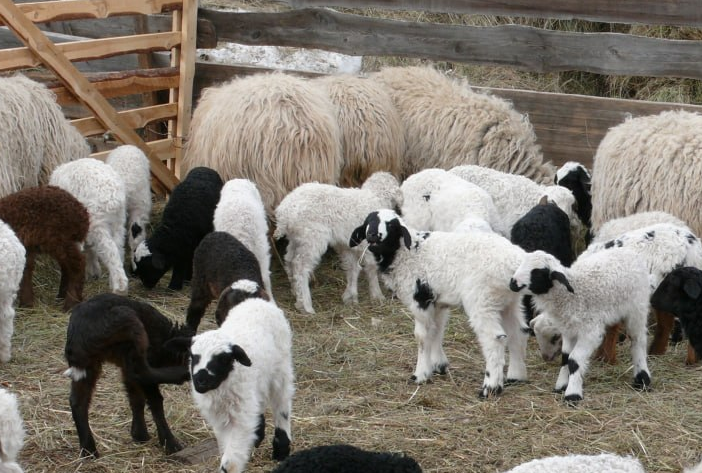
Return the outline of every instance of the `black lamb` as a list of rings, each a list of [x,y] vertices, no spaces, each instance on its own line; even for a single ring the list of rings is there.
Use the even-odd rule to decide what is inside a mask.
[[[319,446],[299,451],[282,461],[271,473],[410,473],[421,473],[422,469],[414,459],[401,453],[381,452],[366,451],[350,445],[340,444],[339,445]]]

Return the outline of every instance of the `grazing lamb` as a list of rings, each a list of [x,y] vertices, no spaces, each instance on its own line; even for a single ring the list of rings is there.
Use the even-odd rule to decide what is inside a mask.
[[[23,448],[25,433],[24,426],[16,396],[12,393],[0,387],[0,472],[5,473],[23,473],[22,468],[16,463],[19,452]]]
[[[69,366],[64,374],[71,379],[70,406],[80,442],[81,456],[99,456],[89,424],[88,415],[89,405],[104,363],[109,362],[119,367],[132,411],[131,436],[135,442],[144,442],[150,439],[144,416],[144,407],[148,405],[156,425],[160,445],[165,447],[167,454],[182,450],[180,442],[174,437],[166,421],[159,384],[181,384],[189,379],[186,351],[179,352],[164,346],[171,338],[188,337],[194,333],[188,328],[176,325],[151,305],[114,294],[100,294],[74,307],[68,323],[65,357]]]
[[[348,248],[348,238],[358,221],[362,220],[372,209],[385,207],[394,208],[402,205],[402,194],[398,181],[392,174],[385,172],[376,172],[368,178],[361,188],[344,188],[318,183],[307,183],[300,186],[285,197],[275,211],[277,227],[273,235],[277,240],[287,236],[288,244],[284,258],[286,271],[296,298],[295,306],[298,310],[314,314],[308,280],[329,246],[337,252],[345,269],[347,286],[342,297],[345,303],[358,302],[357,280],[360,271],[359,262],[363,254],[363,248]],[[370,259],[365,259],[364,271],[369,283],[370,297],[375,300],[383,299],[374,262]]]
[[[385,473],[421,473],[422,469],[414,459],[401,453],[367,451],[347,444],[338,444],[312,447],[295,453],[279,464],[271,473],[356,473],[360,472]]]
[[[58,166],[51,174],[50,183],[69,192],[87,208],[90,218],[90,224],[85,242],[86,262],[86,276],[97,278],[100,274],[100,263],[104,264],[108,270],[110,292],[126,295],[128,288],[128,279],[124,269],[125,219],[126,196],[124,182],[113,168],[94,158],[82,158]]]
[[[222,292],[234,282],[242,279],[254,281],[259,287],[263,285],[259,262],[254,254],[242,243],[229,233],[214,231],[205,236],[196,249],[193,258],[193,276],[191,284],[191,299],[187,310],[186,323],[195,333],[207,307],[213,299],[219,298]],[[217,324],[221,325],[222,320],[217,319]]]
[[[408,227],[393,210],[382,209],[370,213],[364,223],[353,231],[349,244],[353,247],[365,240],[380,269],[381,278],[413,314],[418,351],[417,364],[411,380],[417,383],[425,383],[435,373],[445,374],[448,364],[442,345],[450,307],[462,305],[480,344],[486,364],[485,375],[479,396],[485,397],[502,392],[504,382],[505,348],[509,349],[510,359],[506,381],[523,381],[527,379],[525,360],[527,343],[526,327],[521,314],[519,296],[510,292],[508,281],[526,254],[523,250],[497,234],[480,232],[460,233],[434,232],[419,232]]]
[[[110,152],[106,159],[106,163],[111,166],[124,181],[126,196],[126,223],[128,244],[130,251],[129,258],[134,271],[133,255],[136,248],[146,237],[146,228],[150,221],[150,216],[152,208],[152,198],[150,186],[151,178],[149,160],[140,148],[133,145],[121,145]]]
[[[259,192],[256,186],[252,181],[245,179],[233,179],[226,182],[222,188],[220,198],[215,210],[213,220],[214,230],[227,232],[235,237],[255,255],[258,260],[265,289],[272,298],[272,288],[270,278],[270,246],[268,237],[269,231],[265,209]]]
[[[0,221],[0,254],[2,258],[2,265],[3,273],[0,279],[0,363],[7,363],[11,357],[11,341],[14,330],[13,320],[15,316],[14,303],[21,283],[26,261],[26,249],[8,224]]]
[[[558,169],[555,176],[555,184],[570,189],[574,196],[577,204],[577,214],[582,224],[586,227],[585,244],[588,245],[592,238],[591,224],[592,207],[591,184],[591,175],[583,165],[577,162],[569,161]]]
[[[59,265],[61,274],[57,298],[64,299],[63,307],[66,311],[82,300],[85,275],[85,257],[81,251],[87,235],[89,226],[89,217],[87,209],[74,197],[68,192],[55,186],[40,186],[21,190],[0,199],[0,219],[10,226],[26,250],[26,262],[19,289],[19,306],[30,307],[34,304],[34,295],[32,277],[37,254],[44,253],[52,257]]]
[[[190,349],[191,359],[192,394],[195,404],[214,432],[222,455],[220,473],[234,473],[244,471],[253,447],[261,444],[265,433],[264,411],[270,406],[274,418],[273,459],[280,460],[286,458],[290,451],[292,402],[294,387],[291,328],[283,312],[272,302],[257,298],[248,298],[232,308],[220,328],[204,332],[192,338]]]
[[[555,392],[565,392],[565,402],[576,403],[583,399],[583,380],[588,367],[590,357],[602,341],[607,326],[623,321],[631,340],[631,351],[634,368],[634,388],[647,390],[651,381],[646,359],[647,319],[649,299],[651,292],[648,269],[638,254],[627,248],[618,248],[579,257],[570,268],[563,266],[554,256],[542,251],[528,252],[508,284],[513,292],[531,294],[538,310],[552,318],[561,331],[563,338],[561,369],[555,386]]]
[[[135,271],[146,288],[153,288],[167,271],[172,267],[173,269],[168,288],[174,290],[182,289],[184,281],[192,279],[193,253],[204,236],[213,231],[213,215],[220,197],[220,193],[223,183],[216,171],[203,167],[196,167],[189,172],[185,179],[174,188],[163,211],[161,222],[150,237],[139,244],[134,254]]]
[[[509,470],[504,473],[605,473],[646,473],[644,468],[638,459],[628,456],[621,456],[610,453],[603,453],[596,455],[577,455],[573,454],[562,456],[555,456],[532,460]]]

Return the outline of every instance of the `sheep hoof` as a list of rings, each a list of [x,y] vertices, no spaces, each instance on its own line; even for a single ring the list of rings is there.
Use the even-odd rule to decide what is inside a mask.
[[[638,390],[646,391],[650,390],[651,380],[649,374],[645,371],[640,371],[636,376],[634,380],[633,387]]]
[[[417,385],[425,384],[429,384],[433,383],[432,379],[430,378],[419,379],[416,375],[412,375],[408,380],[408,384],[419,384]]]
[[[143,443],[149,441],[151,437],[147,431],[143,430],[134,430],[131,432],[131,436],[134,441],[139,443]]]
[[[81,448],[80,455],[81,458],[87,458],[91,457],[94,459],[98,459],[100,456],[97,450],[95,449],[91,449]]]
[[[558,387],[554,388],[552,392],[555,393],[560,394],[564,393],[567,387],[568,386],[564,386],[562,387]]]
[[[507,378],[505,381],[505,386],[523,384],[527,382],[526,380],[515,379],[511,378]]]
[[[478,396],[481,399],[486,399],[497,396],[501,394],[503,390],[503,386],[490,387],[483,385],[482,389],[479,391]]]
[[[564,399],[565,403],[570,406],[573,407],[577,406],[578,403],[583,400],[582,396],[578,394],[569,394],[571,395],[566,395]]]
[[[442,375],[446,375],[448,370],[448,363],[440,363],[434,368],[433,373],[435,374]]]
[[[182,450],[184,448],[182,444],[174,438],[170,439],[165,442],[165,449],[167,454],[172,454]]]

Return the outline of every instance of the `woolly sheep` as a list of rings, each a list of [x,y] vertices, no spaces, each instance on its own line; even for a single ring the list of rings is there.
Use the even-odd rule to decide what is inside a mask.
[[[295,453],[279,464],[271,473],[356,473],[361,472],[384,473],[422,473],[421,466],[412,458],[400,453],[368,451],[346,444],[337,444],[312,447]]]
[[[303,183],[315,181],[331,184],[337,183],[343,164],[340,130],[333,104],[322,88],[303,78],[278,72],[238,78],[219,86],[205,89],[193,113],[189,135],[181,169],[184,173],[199,165],[215,169],[225,181],[236,177],[249,179],[255,182],[262,197],[268,215],[272,215],[275,208],[285,195]]]
[[[26,259],[18,296],[20,307],[32,307],[34,300],[32,278],[37,254],[46,253],[59,264],[61,274],[57,298],[64,299],[63,307],[66,311],[82,300],[85,275],[85,257],[82,250],[89,229],[89,217],[87,209],[74,197],[68,192],[55,186],[41,186],[21,190],[0,199],[0,219],[10,226],[26,250]]]
[[[283,312],[272,302],[257,298],[251,298],[243,301],[230,310],[220,328],[204,332],[192,338],[190,349],[191,361],[192,394],[195,404],[215,434],[222,457],[219,471],[232,473],[244,471],[253,447],[261,444],[265,433],[264,411],[270,406],[274,418],[273,459],[281,460],[288,456],[290,452],[292,403],[294,384],[291,328]]]
[[[665,211],[683,220],[698,235],[702,234],[702,215],[699,210],[699,183],[702,176],[702,144],[699,131],[702,127],[702,115],[681,110],[663,112],[656,115],[629,118],[622,123],[610,129],[600,143],[595,154],[592,175],[593,228],[596,232],[604,223],[612,219],[644,211]]]
[[[264,205],[255,183],[247,179],[233,179],[226,182],[222,188],[219,201],[215,209],[213,221],[215,231],[225,231],[235,237],[256,256],[266,292],[272,297],[272,287],[270,279],[270,246],[268,237],[269,231]]]
[[[402,170],[402,161],[405,151],[404,130],[401,118],[390,97],[387,89],[381,83],[366,78],[348,75],[330,75],[311,79],[311,84],[323,87],[335,107],[338,122],[340,127],[344,162],[338,182],[342,187],[358,187],[375,171],[386,171],[400,177]]]
[[[592,236],[591,230],[592,224],[591,220],[592,210],[591,181],[591,174],[581,163],[570,161],[559,167],[556,173],[554,184],[568,188],[573,194],[577,204],[577,214],[580,220],[586,229],[585,240],[585,245],[590,243]]]
[[[87,157],[90,151],[88,143],[78,131],[65,117],[61,108],[56,101],[55,95],[47,87],[20,74],[12,76],[0,78],[0,110],[4,118],[0,133],[0,198],[22,189],[48,183],[51,172],[59,165],[71,160]]]
[[[347,286],[342,297],[345,303],[358,302],[357,280],[360,271],[359,262],[363,254],[363,247],[352,249],[348,247],[348,239],[358,221],[362,221],[368,213],[374,209],[384,207],[394,208],[402,205],[402,193],[397,179],[388,172],[376,172],[365,181],[361,188],[344,188],[318,183],[303,184],[285,197],[275,211],[277,226],[273,236],[277,239],[287,236],[288,244],[284,259],[286,272],[290,280],[296,299],[295,308],[310,314],[314,313],[309,286],[309,278],[330,245],[339,256],[345,269]],[[370,298],[377,300],[383,299],[374,262],[368,257],[363,268],[369,283]]]
[[[649,212],[639,212],[623,217],[616,218],[608,221],[602,224],[594,236],[593,243],[599,243],[614,239],[627,232],[660,223],[668,223],[680,226],[688,225],[680,219],[666,212],[656,211]]]
[[[531,294],[537,310],[550,316],[562,332],[563,340],[561,368],[555,386],[555,392],[564,392],[565,402],[576,403],[583,399],[583,382],[591,355],[602,341],[607,326],[619,322],[623,322],[631,339],[631,351],[634,368],[634,388],[646,390],[650,385],[651,380],[646,358],[647,329],[646,325],[650,292],[648,269],[638,254],[627,248],[616,248],[609,250],[580,256],[570,268],[563,266],[554,256],[539,250],[526,254],[522,263],[511,278],[509,285],[513,292]]]
[[[152,206],[150,163],[148,159],[141,149],[133,145],[121,145],[110,152],[106,159],[106,163],[111,166],[124,181],[126,196],[126,222],[128,245],[130,250],[129,259],[134,271],[133,255],[136,248],[146,237],[146,228],[149,223]]]
[[[384,84],[388,89],[404,123],[406,147],[404,170],[405,177],[425,168],[441,168],[445,169],[464,164],[475,164],[525,176],[541,183],[553,183],[555,167],[544,159],[533,129],[526,116],[517,112],[509,102],[488,94],[473,91],[465,80],[453,79],[430,67],[389,67],[371,75],[372,79]]]
[[[526,329],[519,306],[520,297],[509,290],[509,279],[521,262],[525,252],[497,234],[480,232],[462,233],[436,232],[419,232],[408,227],[393,210],[382,209],[369,213],[363,224],[353,231],[349,244],[354,247],[364,240],[369,242],[368,250],[377,262],[383,282],[391,289],[414,316],[416,340],[418,344],[417,364],[411,380],[417,383],[425,383],[435,373],[444,374],[449,363],[443,349],[443,337],[451,306],[462,305],[481,347],[486,366],[483,384],[479,392],[480,398],[495,395],[502,391],[504,382],[505,347],[510,353],[507,381],[523,381],[527,379],[525,359],[527,343]]]
[[[215,319],[220,326],[226,318],[233,307],[246,300],[252,298],[256,298],[273,302],[261,285],[261,284],[249,279],[238,279],[222,291],[218,299],[215,314]]]
[[[0,471],[4,473],[23,473],[22,468],[16,463],[19,452],[22,448],[24,443],[25,433],[24,426],[16,396],[12,393],[0,387]]]
[[[173,190],[163,210],[161,221],[150,237],[139,244],[134,254],[135,272],[146,288],[153,288],[167,271],[172,267],[173,269],[168,288],[174,290],[182,289],[184,281],[191,279],[194,251],[204,236],[213,231],[213,217],[223,183],[217,172],[206,167],[198,167],[191,170],[187,175]]]
[[[114,169],[103,162],[93,158],[83,158],[59,165],[51,174],[50,183],[69,192],[86,207],[90,216],[90,223],[85,243],[86,261],[86,276],[95,278],[100,276],[100,262],[105,265],[109,274],[109,285],[111,292],[124,295],[128,292],[128,279],[124,269],[124,251],[126,211],[126,195],[124,182]]]
[[[532,460],[509,470],[505,473],[600,473],[606,472],[611,473],[647,473],[638,459],[628,456],[621,456],[610,453],[602,453],[595,455],[579,455],[573,454],[561,456],[555,456]]]
[[[0,362],[4,363],[9,361],[11,357],[11,340],[14,329],[13,323],[15,315],[14,304],[23,274],[26,261],[26,253],[25,248],[9,225],[0,220],[0,258],[2,262],[2,277],[0,277]]]

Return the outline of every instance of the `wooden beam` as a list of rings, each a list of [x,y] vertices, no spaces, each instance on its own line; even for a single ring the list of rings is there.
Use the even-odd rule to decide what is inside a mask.
[[[42,61],[45,65],[54,71],[59,79],[88,107],[107,129],[111,130],[120,141],[138,146],[147,155],[151,163],[151,170],[155,177],[170,190],[177,185],[178,180],[151,151],[135,131],[127,126],[108,102],[74,66],[68,59],[59,52],[54,44],[44,36],[38,28],[9,0],[0,0],[0,17]]]
[[[29,20],[35,23],[76,19],[99,18],[108,18],[113,16],[143,14],[153,14],[180,9],[182,5],[182,0],[76,0],[68,1],[59,0],[55,1],[39,2],[17,4],[17,8],[26,15]]]
[[[130,128],[143,128],[150,123],[161,120],[168,120],[177,117],[178,110],[176,104],[160,104],[117,112]],[[98,119],[92,117],[73,120],[72,123],[83,136],[92,136],[102,134],[108,131]]]

